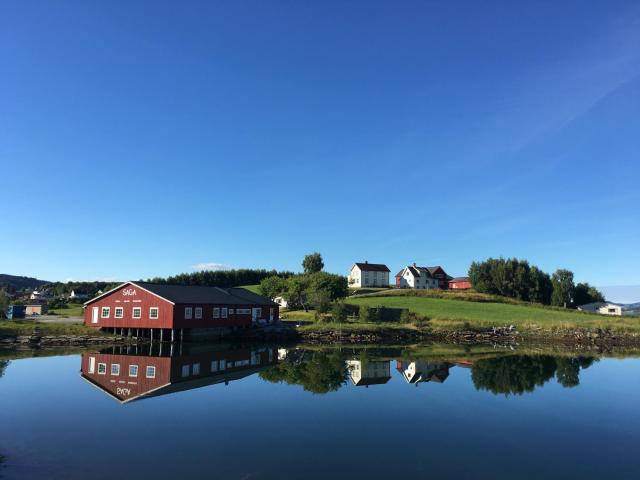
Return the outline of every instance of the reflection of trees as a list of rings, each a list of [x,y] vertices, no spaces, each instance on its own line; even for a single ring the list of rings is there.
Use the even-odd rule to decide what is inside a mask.
[[[480,360],[475,363],[472,368],[472,380],[477,390],[487,390],[497,394],[521,394],[533,391],[536,386],[542,386],[555,375],[559,384],[565,387],[573,387],[579,385],[579,373],[580,369],[588,368],[595,360],[593,358],[581,357],[570,358],[542,355],[538,356],[511,356]]]
[[[346,382],[347,372],[344,356],[338,351],[328,352],[314,352],[309,358],[297,363],[287,359],[273,367],[260,373],[260,377],[267,381],[275,383],[280,382],[302,385],[305,390],[315,393],[322,394],[337,390]]]
[[[1,361],[0,362],[0,379],[4,374],[5,370],[9,363],[9,361],[5,360]]]

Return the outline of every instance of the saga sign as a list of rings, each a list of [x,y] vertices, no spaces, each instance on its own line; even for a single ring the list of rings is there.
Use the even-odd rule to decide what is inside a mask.
[[[133,288],[127,288],[122,291],[122,295],[125,296],[136,296],[136,290]]]

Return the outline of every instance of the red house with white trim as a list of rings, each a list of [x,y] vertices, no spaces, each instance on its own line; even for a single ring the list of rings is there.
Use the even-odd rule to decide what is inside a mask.
[[[267,298],[260,296],[242,288],[220,288],[216,287],[169,285],[129,281],[85,303],[84,324],[91,327],[113,329],[133,333],[138,337],[141,330],[144,337],[148,333],[153,338],[154,331],[158,332],[161,339],[165,330],[169,330],[173,339],[176,330],[185,331],[246,327],[276,323],[279,319],[278,305]]]
[[[452,289],[469,289],[472,287],[471,282],[469,277],[457,277],[450,280],[449,281],[449,288]]]

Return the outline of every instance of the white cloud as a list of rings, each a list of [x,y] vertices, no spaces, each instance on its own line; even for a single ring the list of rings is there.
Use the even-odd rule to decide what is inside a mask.
[[[224,264],[212,262],[206,262],[200,263],[191,266],[192,270],[203,271],[207,271],[205,270],[214,271],[227,270],[231,270],[233,267]]]

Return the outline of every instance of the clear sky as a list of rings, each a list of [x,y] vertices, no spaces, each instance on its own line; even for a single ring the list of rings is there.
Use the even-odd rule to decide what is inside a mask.
[[[640,285],[640,7],[636,1],[435,2],[165,1],[13,1],[0,4],[0,169],[4,232],[0,239],[0,272],[50,279],[129,279],[191,271],[204,265],[298,270],[304,253],[321,251],[328,271],[345,273],[353,261],[385,262],[394,273],[406,264],[443,265],[451,275],[464,275],[471,261],[499,255],[524,258],[550,272],[561,266],[575,271],[576,280],[601,285]]]

